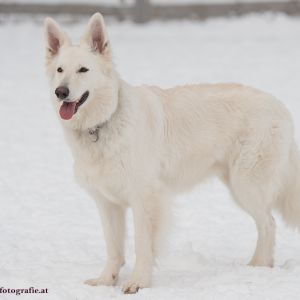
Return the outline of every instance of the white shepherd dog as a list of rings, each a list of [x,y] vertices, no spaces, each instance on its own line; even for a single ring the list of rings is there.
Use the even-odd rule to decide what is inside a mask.
[[[136,293],[138,289],[150,286],[153,263],[161,241],[165,240],[163,233],[168,219],[170,198],[175,194],[187,191],[209,176],[216,175],[227,185],[236,203],[252,216],[257,226],[258,238],[255,252],[250,262],[252,266],[273,266],[273,256],[275,240],[275,223],[271,213],[274,208],[279,210],[288,224],[300,228],[300,162],[298,150],[294,140],[293,125],[290,114],[284,106],[272,96],[258,90],[237,84],[209,84],[181,86],[169,89],[148,86],[134,87],[121,80],[112,62],[111,47],[101,13],[96,13],[90,19],[79,45],[73,46],[68,37],[50,17],[45,20],[45,30],[47,54],[46,63],[54,106],[61,121],[65,136],[74,156],[74,169],[77,180],[96,201],[101,217],[107,248],[107,262],[99,278],[86,281],[89,285],[114,285],[124,261],[125,212],[127,207],[132,208],[134,221],[136,262],[131,276],[123,286],[124,293]]]

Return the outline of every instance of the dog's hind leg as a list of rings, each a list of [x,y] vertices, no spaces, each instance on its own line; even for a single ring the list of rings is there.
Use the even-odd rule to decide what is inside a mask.
[[[235,200],[248,214],[252,216],[255,222],[258,234],[256,249],[252,259],[249,264],[253,266],[264,266],[273,267],[273,257],[275,242],[275,222],[271,214],[271,210],[267,203],[266,198],[273,196],[264,192],[253,182],[247,178],[243,178],[240,173],[231,177],[230,185],[233,196]]]
[[[258,126],[256,123],[249,125],[246,131],[240,136],[231,150],[228,168],[229,180],[229,187],[236,201],[246,212],[252,216],[255,221],[258,233],[257,246],[252,259],[249,264],[255,266],[273,266],[273,260],[275,241],[275,222],[271,214],[271,211],[278,199],[283,184],[283,180],[291,146],[292,136],[291,124],[289,120],[281,119],[276,116],[271,122],[267,119]]]
[[[252,259],[249,264],[253,266],[273,266],[273,260],[275,241],[275,222],[271,214],[272,208],[278,197],[280,185],[280,179],[282,175],[282,166],[285,158],[284,153],[284,145],[277,143],[276,136],[268,135],[268,131],[257,135],[253,133],[245,138],[243,143],[237,145],[232,154],[231,160],[229,166],[229,181],[228,185],[237,204],[253,217],[255,222],[258,234],[256,249]]]
[[[263,218],[263,220],[259,220],[255,219],[258,232],[258,238],[255,252],[249,264],[251,266],[262,266],[273,267],[274,263],[274,257],[273,259],[274,254],[275,238],[275,230],[276,228],[274,219],[271,214],[266,214]]]
[[[100,285],[113,285],[116,283],[117,279],[120,269],[124,263],[124,247],[125,225],[125,213],[124,208],[111,202],[97,198],[96,201],[98,207],[102,223],[103,230],[106,243],[107,255],[107,261],[103,271],[99,277],[94,279],[90,279],[84,282],[87,284],[93,286]]]

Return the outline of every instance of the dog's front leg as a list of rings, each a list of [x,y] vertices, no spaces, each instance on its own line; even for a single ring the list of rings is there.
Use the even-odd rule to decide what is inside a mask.
[[[124,263],[124,246],[125,224],[125,213],[124,208],[106,200],[102,200],[96,199],[96,201],[99,211],[102,223],[103,230],[106,243],[107,257],[107,261],[104,269],[99,277],[85,281],[85,283],[93,286],[98,285],[113,285],[116,283],[119,272],[121,267]]]
[[[143,203],[139,203],[132,206],[133,213],[134,224],[135,232],[135,244],[136,260],[134,269],[129,279],[123,286],[123,293],[135,293],[141,288],[149,287],[151,279],[153,264],[153,248],[151,235],[152,235],[151,213],[147,211],[147,207]]]

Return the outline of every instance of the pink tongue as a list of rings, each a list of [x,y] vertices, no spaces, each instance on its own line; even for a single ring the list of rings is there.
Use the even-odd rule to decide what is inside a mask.
[[[76,104],[76,102],[63,102],[63,103],[60,108],[59,112],[62,119],[67,120],[71,119],[75,112]]]

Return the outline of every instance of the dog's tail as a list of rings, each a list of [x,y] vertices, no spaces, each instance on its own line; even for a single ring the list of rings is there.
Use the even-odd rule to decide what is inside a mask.
[[[300,155],[299,151],[295,142],[294,142],[291,148],[290,153],[289,160],[287,164],[287,168],[283,180],[284,187],[278,198],[275,208],[279,211],[286,223],[290,226],[299,230],[300,232]]]

